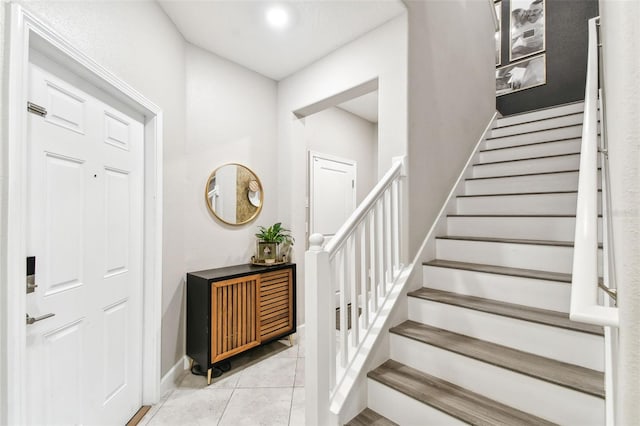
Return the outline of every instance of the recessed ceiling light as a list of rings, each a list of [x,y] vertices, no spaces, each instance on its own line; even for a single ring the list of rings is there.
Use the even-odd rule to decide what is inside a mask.
[[[277,29],[283,29],[287,27],[290,21],[290,16],[289,11],[282,6],[278,5],[269,8],[266,13],[266,19],[270,26]]]

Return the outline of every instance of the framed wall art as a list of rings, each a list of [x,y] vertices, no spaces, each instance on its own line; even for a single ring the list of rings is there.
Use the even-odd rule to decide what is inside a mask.
[[[500,96],[519,91],[546,84],[546,58],[545,53],[537,56],[524,59],[520,61],[496,69],[496,96]]]
[[[495,54],[496,66],[499,66],[501,63],[501,43],[502,39],[501,37],[502,27],[501,18],[502,12],[501,14],[502,8],[502,1],[496,1],[494,4],[495,9],[498,20],[498,29],[495,33]]]
[[[511,0],[510,3],[510,62],[525,57],[540,53],[545,50],[545,0]]]

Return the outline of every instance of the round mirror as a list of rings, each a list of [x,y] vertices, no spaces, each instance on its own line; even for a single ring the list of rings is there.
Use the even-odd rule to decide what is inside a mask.
[[[247,223],[254,219],[261,210],[263,202],[263,190],[259,178],[248,168],[240,164],[230,163],[221,166],[214,170],[209,177],[205,189],[205,197],[208,209],[221,221],[230,225],[239,225]]]

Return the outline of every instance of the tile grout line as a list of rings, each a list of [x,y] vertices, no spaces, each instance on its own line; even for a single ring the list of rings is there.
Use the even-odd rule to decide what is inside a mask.
[[[296,382],[298,369],[298,365],[300,361],[300,352],[299,339],[298,341],[297,348],[296,363],[294,371],[294,378],[292,388],[290,405],[289,414],[289,418],[288,425],[291,426],[291,418],[293,410],[293,402],[296,386]],[[304,387],[304,383],[302,387],[303,389]]]
[[[294,372],[294,382],[292,387],[291,388],[291,394],[289,408],[289,412],[287,426],[291,426],[291,419],[293,407],[293,402],[295,387],[295,379],[296,375]],[[296,370],[297,368],[297,360],[296,358]]]
[[[248,386],[242,387],[244,386],[239,386],[233,389],[280,389],[284,389],[292,387],[296,387],[294,386],[289,386],[285,385],[283,386]]]
[[[150,425],[154,418],[162,408],[165,404],[171,397],[177,388],[173,388],[167,393],[166,397],[162,398],[162,396],[160,402],[154,412],[149,418],[145,425]]]
[[[219,419],[216,425],[220,425],[221,422],[224,417],[225,414],[229,405],[230,401],[235,393],[236,388],[235,385],[233,389],[232,387],[232,391],[231,394],[227,400],[225,406]]]
[[[296,356],[295,360],[296,360],[294,369],[293,382],[291,388],[291,394],[289,408],[289,413],[287,425],[291,426],[291,420],[293,408],[293,402],[297,375],[297,371],[299,359],[299,349],[300,351],[299,343],[299,339],[298,341],[295,346],[296,346]]]
[[[240,372],[238,379],[234,384],[231,394],[228,398],[222,413],[216,425],[220,425],[220,424],[226,413],[230,402],[239,386],[238,386],[242,377],[245,373],[247,368],[243,368]]]

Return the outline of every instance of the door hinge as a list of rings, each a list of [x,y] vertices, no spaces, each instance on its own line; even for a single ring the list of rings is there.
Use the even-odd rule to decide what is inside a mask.
[[[353,179],[352,182],[352,188],[355,188],[355,184]]]
[[[47,114],[47,109],[43,107],[31,102],[27,102],[27,111],[40,116],[45,117]]]

